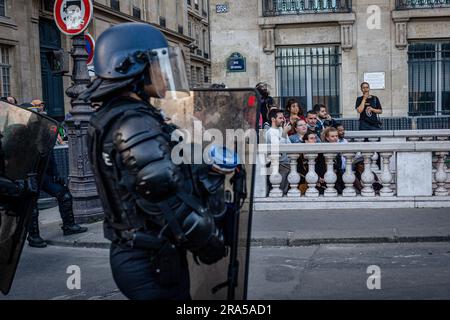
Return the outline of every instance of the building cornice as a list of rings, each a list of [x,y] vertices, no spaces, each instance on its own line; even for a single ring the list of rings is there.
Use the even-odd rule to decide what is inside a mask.
[[[0,27],[6,27],[12,29],[17,30],[18,28],[17,24],[11,19],[10,18],[0,17]]]
[[[266,25],[280,26],[281,25],[288,25],[322,23],[332,22],[341,23],[343,22],[354,23],[356,19],[356,16],[354,12],[349,13],[331,13],[309,14],[288,15],[284,15],[271,17],[262,17],[258,19],[258,23],[261,28]]]
[[[422,19],[420,18],[433,19],[446,18],[450,17],[450,8],[437,8],[433,9],[420,9],[400,10],[396,10],[392,11],[392,18],[394,22],[402,22],[407,21],[411,19]]]

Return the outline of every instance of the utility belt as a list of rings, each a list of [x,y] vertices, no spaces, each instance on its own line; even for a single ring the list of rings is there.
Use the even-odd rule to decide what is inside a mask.
[[[117,244],[131,248],[159,251],[169,240],[164,237],[160,237],[152,232],[144,230],[129,229],[131,230],[115,230],[115,238],[113,242]]]

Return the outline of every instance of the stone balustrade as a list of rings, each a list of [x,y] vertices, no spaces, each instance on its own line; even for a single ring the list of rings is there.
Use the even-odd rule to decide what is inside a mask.
[[[389,141],[446,141],[450,139],[450,129],[435,129],[431,130],[394,130],[372,131],[346,131],[346,138],[351,142],[358,142],[367,141],[371,142],[384,141],[388,142]]]
[[[450,172],[445,163],[450,151],[450,142],[444,130],[422,130],[418,132],[385,132],[381,139],[392,137],[400,140],[373,142],[352,142],[345,144],[338,143],[304,144],[259,145],[256,174],[255,199],[254,206],[256,210],[298,209],[304,207],[311,209],[354,208],[450,207]],[[290,171],[288,176],[289,190],[285,196],[280,187],[282,179],[279,169],[279,161],[281,153],[286,153],[290,161]],[[338,154],[345,158],[345,170],[342,177],[345,187],[340,195],[335,187],[337,176],[333,166],[333,161]],[[315,170],[316,157],[320,154],[324,154],[326,171],[323,178],[327,186],[322,195],[317,188],[319,177]],[[361,175],[362,189],[358,193],[354,186],[356,177],[352,163],[356,156],[362,157],[364,162],[364,170]],[[309,169],[305,177],[307,188],[303,195],[299,190],[300,176],[297,170],[297,162],[301,154]],[[348,133],[349,138],[376,138],[375,132]],[[377,175],[379,182],[382,186],[381,190],[375,191],[373,185],[375,178],[373,172]],[[267,179],[271,182],[272,189],[267,190]],[[376,164],[380,156],[380,167]],[[391,165],[395,162],[396,166]]]

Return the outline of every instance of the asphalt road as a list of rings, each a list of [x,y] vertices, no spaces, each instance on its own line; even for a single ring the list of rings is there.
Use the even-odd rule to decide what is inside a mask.
[[[450,243],[404,243],[402,244],[365,244],[327,245],[300,247],[251,247],[251,254],[248,299],[255,299],[374,299],[450,299]],[[369,266],[375,266],[379,268],[379,278],[375,279],[376,274]],[[373,288],[378,281],[380,289],[368,289],[367,283],[370,276],[369,284]]]
[[[301,247],[251,247],[248,299],[433,299],[450,299],[450,243],[433,243],[316,245]],[[112,278],[108,258],[109,251],[105,249],[49,246],[43,249],[37,249],[26,246],[10,293],[7,297],[0,295],[0,300],[29,299],[54,299],[58,300],[71,299],[126,299],[117,289]],[[68,266],[78,266],[80,273],[80,288],[69,289],[67,284],[76,285],[71,277],[75,273],[67,273]],[[379,266],[380,278],[373,277],[377,274],[368,273],[368,266]],[[380,289],[368,290],[367,283],[369,276],[373,276],[369,284],[380,285]]]

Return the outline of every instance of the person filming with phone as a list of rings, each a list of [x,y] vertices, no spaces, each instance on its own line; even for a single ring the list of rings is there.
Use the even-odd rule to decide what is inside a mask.
[[[356,101],[355,108],[360,115],[359,124],[359,130],[381,130],[381,122],[379,119],[379,114],[382,114],[382,108],[378,97],[370,94],[370,87],[368,82],[362,82],[360,86],[363,95],[357,98]]]

